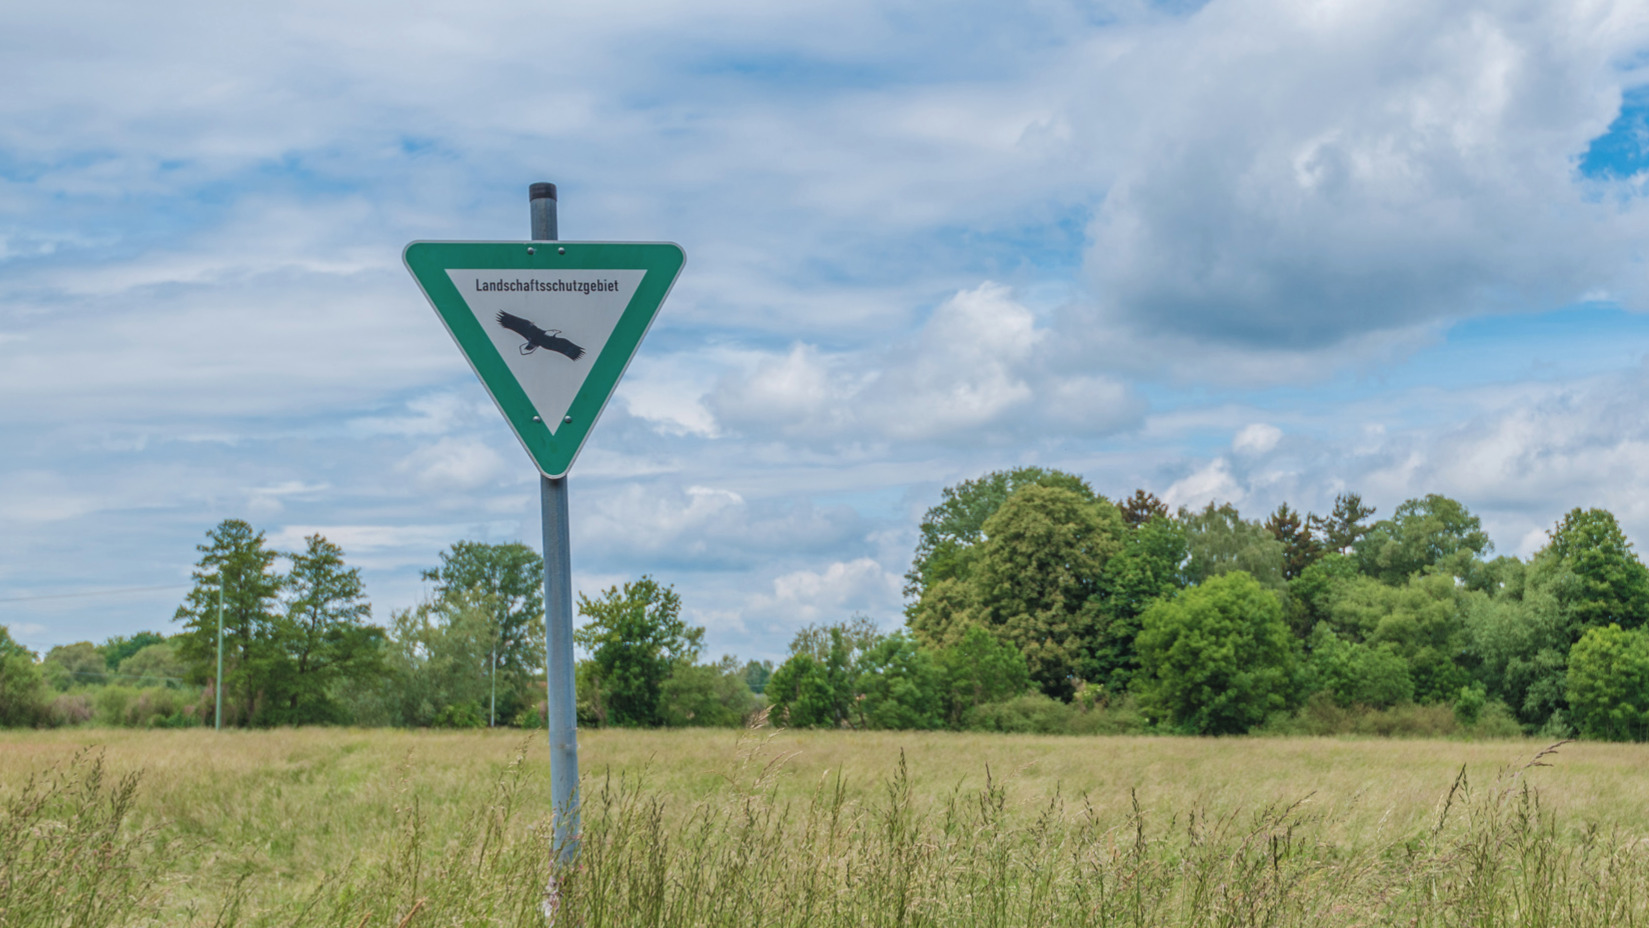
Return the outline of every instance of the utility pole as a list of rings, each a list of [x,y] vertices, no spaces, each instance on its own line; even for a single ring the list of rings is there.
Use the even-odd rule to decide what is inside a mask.
[[[579,831],[576,705],[567,477],[553,478],[540,475],[545,586],[546,634],[546,711],[551,763],[551,793],[555,816],[554,841],[563,863],[571,864],[576,858]],[[529,190],[532,241],[558,241],[557,190],[552,183],[533,183]]]
[[[223,655],[224,633],[224,590],[226,578],[226,564],[220,563],[218,591],[218,600],[217,617],[218,621],[217,640],[217,676],[215,682],[216,699],[215,730],[221,732],[223,717]]]

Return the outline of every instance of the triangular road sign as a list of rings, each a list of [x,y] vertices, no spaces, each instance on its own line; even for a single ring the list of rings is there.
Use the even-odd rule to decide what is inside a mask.
[[[565,476],[681,270],[685,255],[675,243],[533,242],[413,242],[406,247],[403,260],[540,471],[551,478]]]

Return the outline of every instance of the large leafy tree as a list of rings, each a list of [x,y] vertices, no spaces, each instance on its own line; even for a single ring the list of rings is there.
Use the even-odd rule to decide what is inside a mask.
[[[855,691],[855,710],[861,727],[873,729],[918,730],[938,728],[944,720],[943,675],[932,655],[907,634],[897,633],[883,638],[870,648],[858,662]]]
[[[942,708],[946,722],[953,727],[959,727],[968,710],[985,703],[1002,701],[1023,694],[1030,686],[1029,668],[1022,653],[1010,643],[999,640],[977,624],[968,626],[954,644],[938,651],[934,656],[940,675],[943,701]]]
[[[129,636],[112,636],[104,641],[98,648],[104,658],[108,671],[117,671],[123,661],[149,646],[160,644],[167,639],[163,634],[147,631],[141,631]]]
[[[388,708],[390,717],[401,724],[413,726],[464,727],[484,725],[490,687],[486,669],[494,638],[495,605],[483,594],[453,588],[437,598],[393,614],[389,659],[395,682]]]
[[[1185,574],[1188,583],[1197,584],[1232,571],[1243,571],[1269,589],[1282,589],[1284,582],[1285,547],[1258,522],[1243,519],[1235,506],[1229,503],[1217,505],[1211,502],[1202,510],[1195,512],[1182,508],[1177,517],[1185,528],[1188,552]]]
[[[1577,640],[1587,629],[1615,623],[1626,629],[1641,627],[1649,617],[1649,571],[1641,562],[1612,514],[1602,509],[1575,509],[1569,512],[1552,530],[1549,544],[1536,556],[1530,583],[1541,584],[1552,590],[1565,612],[1573,639]]]
[[[1471,676],[1459,659],[1467,645],[1466,598],[1477,595],[1459,588],[1451,577],[1444,575],[1414,576],[1401,587],[1390,586],[1365,576],[1357,576],[1338,589],[1330,606],[1330,624],[1337,633],[1348,640],[1386,649],[1404,660],[1413,682],[1414,698],[1421,703],[1452,702]]]
[[[1143,489],[1136,489],[1131,496],[1116,505],[1125,523],[1131,528],[1136,529],[1146,525],[1156,518],[1167,518],[1171,515],[1168,505],[1151,493]]]
[[[226,723],[250,725],[269,674],[279,659],[273,628],[282,578],[274,569],[279,554],[266,545],[264,535],[242,520],[228,518],[207,533],[207,542],[196,547],[202,555],[193,572],[194,586],[172,619],[184,626],[178,637],[179,655],[190,665],[189,680],[196,683],[214,682],[223,689]],[[223,679],[215,682],[220,590],[225,654]]]
[[[1353,546],[1361,572],[1394,586],[1404,584],[1410,577],[1429,568],[1460,577],[1471,575],[1481,556],[1494,548],[1478,519],[1463,504],[1446,496],[1430,494],[1422,498],[1407,500],[1398,506],[1392,518],[1376,522]]]
[[[826,628],[831,644],[822,659],[808,649],[792,648],[792,655],[770,676],[765,691],[771,708],[770,717],[777,724],[798,728],[837,728],[850,722],[854,698],[854,685],[857,673],[849,640],[840,625]]]
[[[656,726],[663,723],[662,691],[676,664],[693,664],[702,649],[703,628],[688,625],[680,616],[681,601],[673,588],[644,575],[639,580],[608,588],[595,598],[580,594],[578,611],[590,620],[575,633],[575,640],[589,650],[594,684],[601,689],[608,722],[622,726]]]
[[[43,716],[46,705],[46,688],[33,652],[17,643],[10,635],[7,627],[0,624],[0,727],[27,727],[36,724]]]
[[[1186,732],[1209,734],[1238,734],[1262,722],[1271,713],[1288,708],[1295,694],[1298,658],[1296,641],[1289,632],[1277,596],[1243,571],[1233,571],[1210,579],[1168,600],[1159,601],[1146,610],[1138,643],[1142,669],[1134,685],[1143,712],[1156,722]]]
[[[1065,472],[1033,466],[995,472],[942,489],[940,503],[927,511],[920,526],[920,534],[912,566],[906,576],[905,593],[910,602],[906,615],[914,615],[925,592],[934,585],[947,579],[964,579],[985,533],[985,523],[1017,491],[1030,486],[1062,488],[1088,500],[1096,499],[1092,489],[1082,478]]]
[[[471,608],[484,603],[490,611],[487,655],[480,668],[488,674],[497,696],[496,716],[507,719],[514,717],[523,707],[535,676],[543,668],[543,564],[541,556],[526,545],[515,543],[494,544],[461,540],[440,554],[440,566],[423,572],[424,579],[435,582],[434,593],[437,600],[462,590]]]
[[[1125,691],[1138,666],[1135,644],[1143,611],[1160,598],[1171,596],[1183,586],[1181,568],[1188,555],[1188,541],[1183,524],[1159,514],[1124,535],[1121,548],[1107,563],[1102,580],[1103,598],[1098,604],[1099,621],[1082,675],[1085,680],[1103,684],[1114,692]]]
[[[345,567],[342,549],[318,534],[305,538],[305,550],[288,555],[293,566],[285,581],[283,609],[274,624],[275,646],[282,660],[273,675],[272,690],[262,720],[272,724],[296,724],[344,721],[334,697],[336,686],[347,677],[362,679],[380,676],[384,672],[384,629],[368,624],[371,613],[358,568]]]
[[[1093,647],[1108,562],[1122,550],[1125,529],[1120,515],[1112,504],[1065,488],[1031,485],[1013,494],[985,524],[984,536],[971,579],[977,620],[999,637],[1014,644],[1025,655],[1033,679],[1050,697],[1069,697]]]
[[[1626,630],[1615,624],[1589,629],[1574,646],[1569,655],[1567,673],[1567,694],[1574,722],[1582,734],[1597,739],[1642,741],[1649,738],[1649,634],[1640,629]]]

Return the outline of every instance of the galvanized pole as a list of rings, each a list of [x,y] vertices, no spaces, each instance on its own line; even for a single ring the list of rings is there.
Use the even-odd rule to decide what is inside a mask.
[[[571,863],[577,854],[579,834],[577,733],[567,478],[554,479],[541,476],[542,523],[545,578],[547,701],[546,707],[551,763],[551,792],[555,815],[554,843],[563,863]],[[556,187],[551,183],[534,183],[528,189],[533,241],[553,241],[558,239]]]
[[[221,732],[223,715],[223,673],[224,603],[225,566],[220,563],[217,616],[218,622],[217,647],[217,674],[215,682],[216,699],[215,730]]]

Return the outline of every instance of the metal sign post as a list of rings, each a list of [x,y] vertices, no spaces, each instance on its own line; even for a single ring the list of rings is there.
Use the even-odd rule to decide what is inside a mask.
[[[412,242],[403,252],[406,265],[540,473],[545,585],[547,716],[557,853],[562,864],[571,863],[577,855],[579,832],[576,702],[567,474],[686,262],[682,248],[672,243],[564,242],[558,236],[556,187],[536,182],[529,189],[532,240],[511,242]]]
[[[551,793],[555,816],[554,843],[564,864],[576,858],[579,831],[576,697],[570,557],[570,532],[567,477],[553,478],[540,474],[541,506],[545,585],[544,594],[546,629],[546,711],[551,764]],[[558,241],[556,187],[548,183],[534,183],[530,188],[531,237],[535,241]]]

